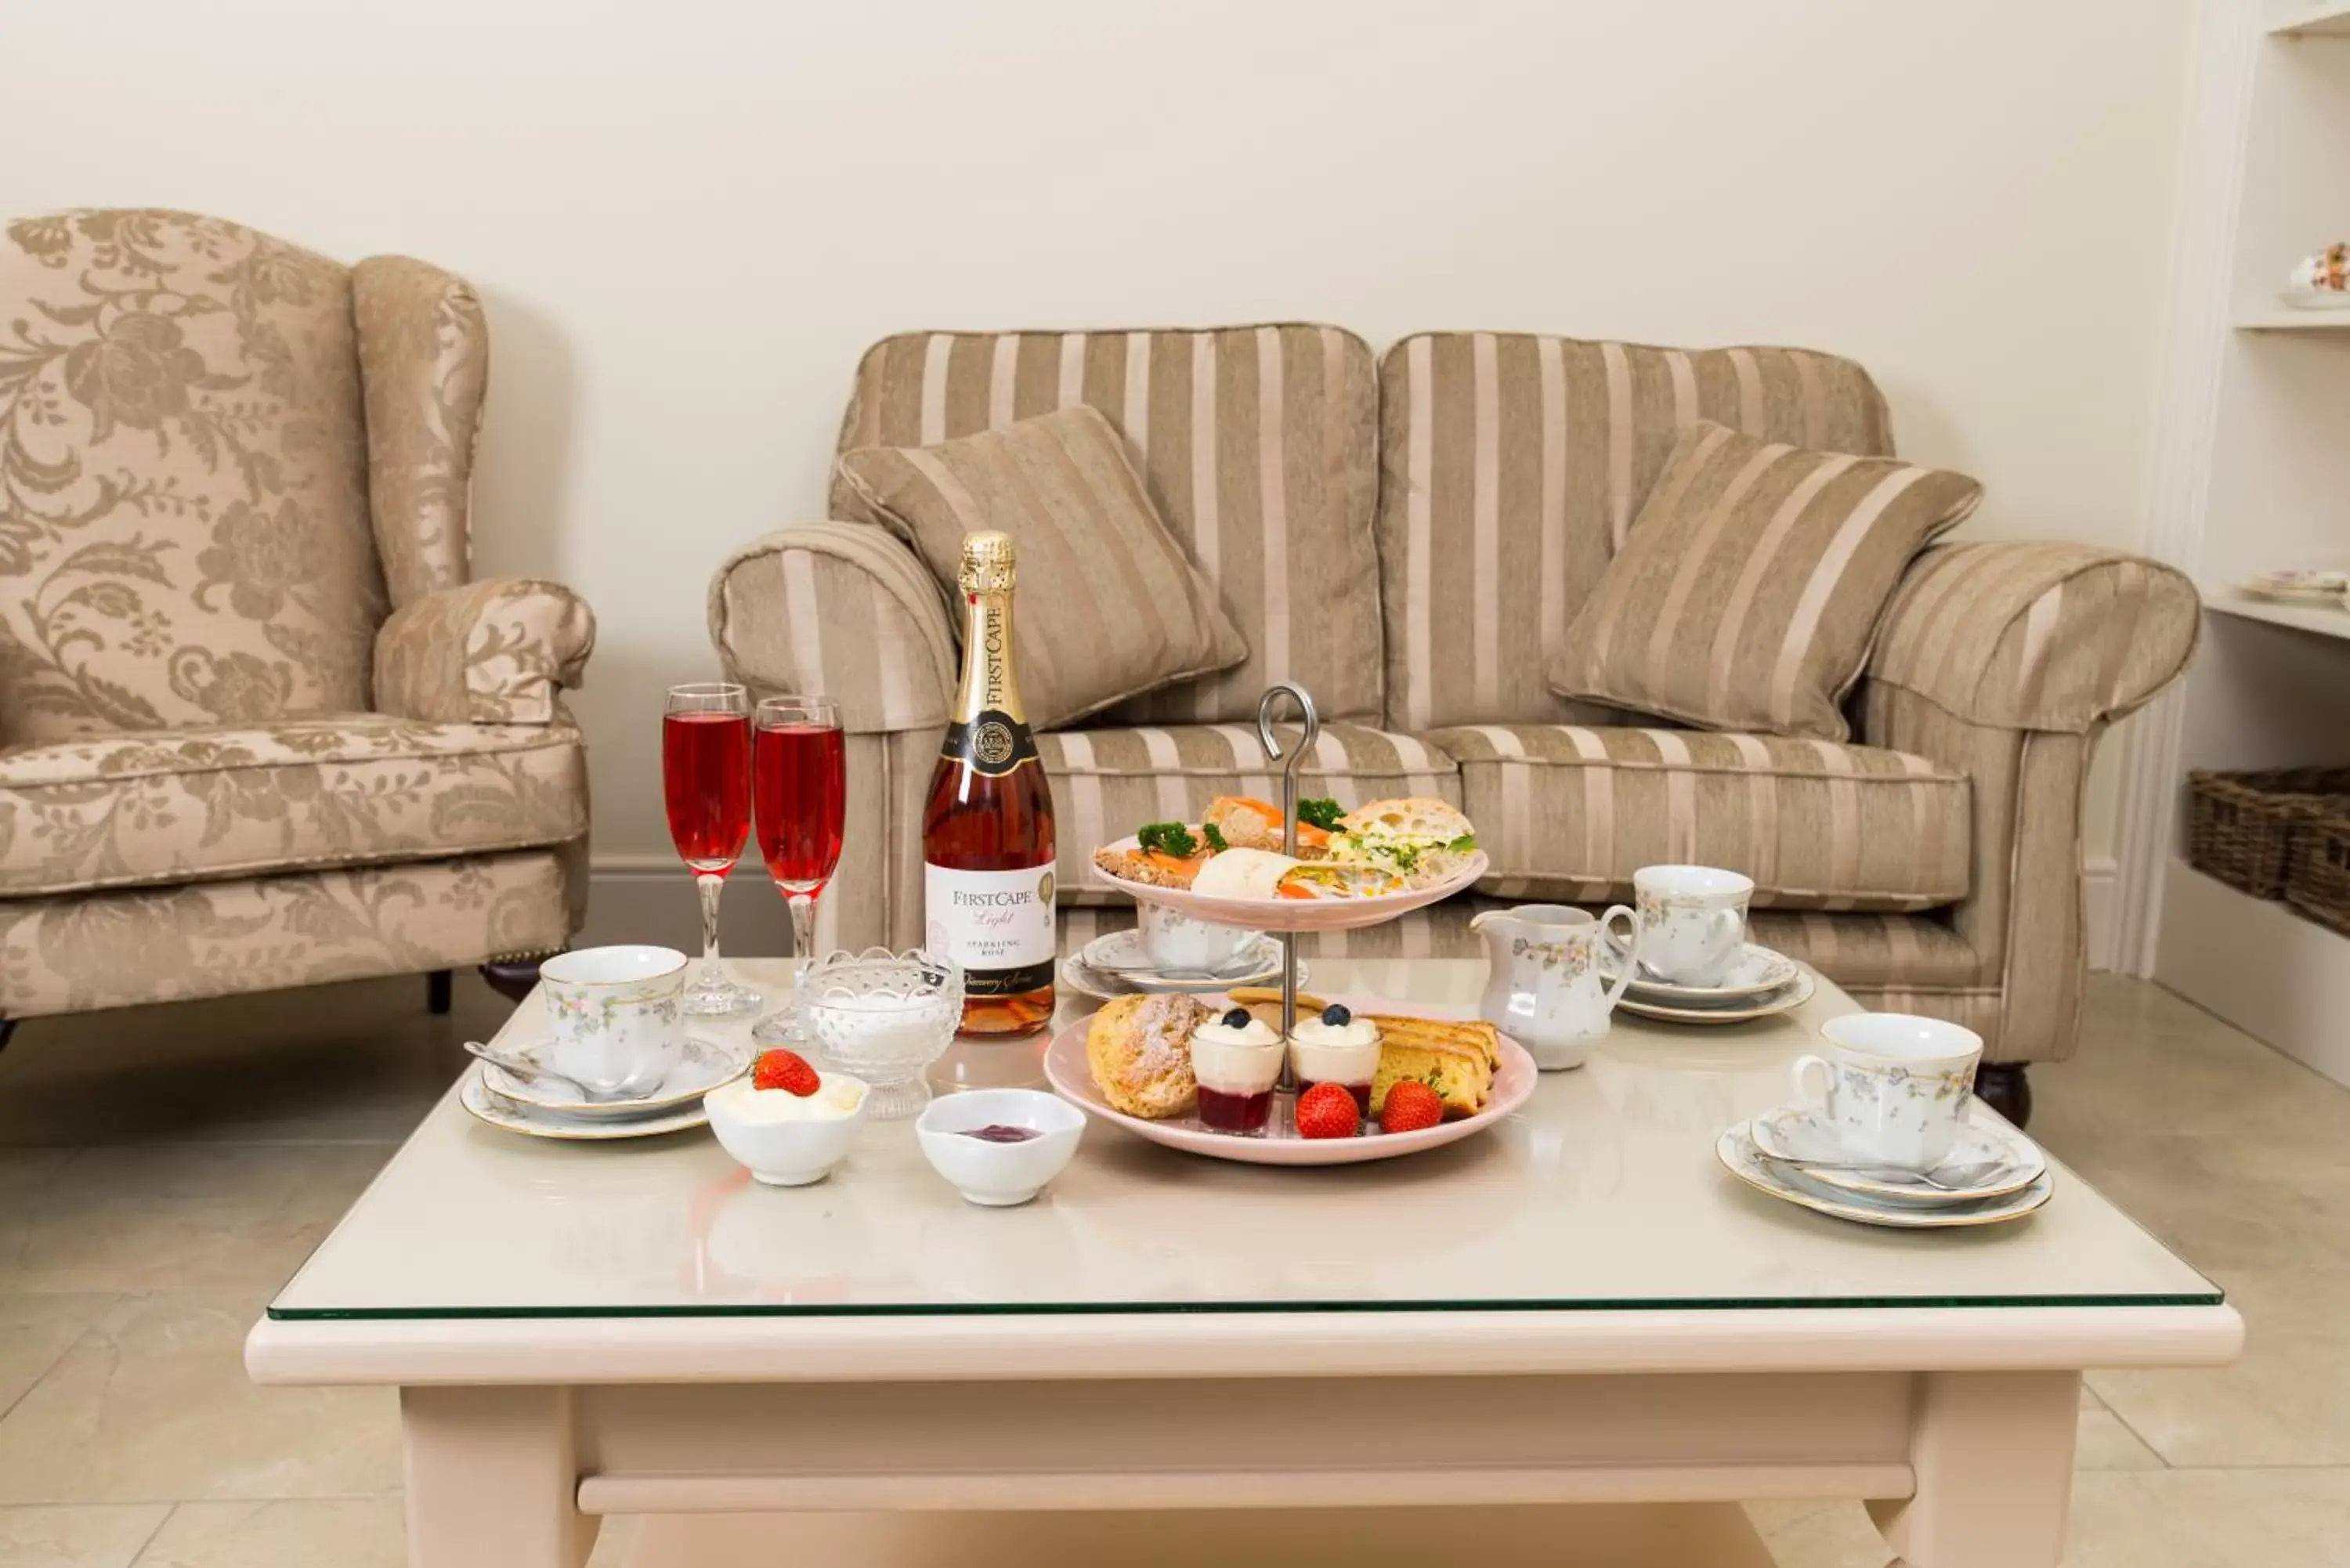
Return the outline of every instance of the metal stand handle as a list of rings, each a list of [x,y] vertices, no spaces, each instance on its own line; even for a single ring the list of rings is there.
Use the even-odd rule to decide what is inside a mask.
[[[1295,859],[1297,849],[1298,770],[1305,757],[1315,749],[1320,732],[1318,712],[1310,693],[1295,682],[1281,682],[1267,689],[1260,701],[1257,721],[1258,736],[1269,762],[1281,764],[1283,780],[1281,803],[1284,823],[1283,851]],[[1296,1020],[1297,961],[1295,933],[1277,933],[1282,948],[1282,1032],[1285,1053],[1278,1087],[1292,1092],[1297,1086],[1284,1047]],[[1285,696],[1295,701],[1303,725],[1296,749],[1284,754],[1273,724],[1278,700]]]

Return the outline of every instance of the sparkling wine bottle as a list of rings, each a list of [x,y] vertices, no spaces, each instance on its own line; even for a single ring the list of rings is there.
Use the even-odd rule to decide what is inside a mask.
[[[1055,835],[1049,790],[1024,715],[1012,661],[1012,604],[1015,577],[1014,542],[1003,533],[970,534],[963,540],[959,574],[965,617],[962,673],[953,712],[923,813],[925,925],[928,950],[963,967],[965,1033],[998,1035],[1025,1034],[1045,1028],[1054,1010]]]

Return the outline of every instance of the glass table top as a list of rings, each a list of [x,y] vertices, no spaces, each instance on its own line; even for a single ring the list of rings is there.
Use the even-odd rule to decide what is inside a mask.
[[[703,1129],[614,1144],[529,1139],[483,1125],[445,1096],[270,1307],[275,1319],[1497,1309],[1534,1310],[2217,1303],[2220,1293],[2060,1164],[2051,1203],[2028,1220],[1977,1229],[1894,1232],[1818,1216],[1750,1190],[1715,1162],[1716,1135],[1734,1121],[1784,1101],[1787,1070],[1818,1021],[1854,1005],[1825,983],[1801,1011],[1773,1023],[1700,1029],[1646,1023],[1624,1014],[1583,1069],[1544,1076],[1524,1109],[1482,1135],[1414,1157],[1330,1168],[1263,1168],[1185,1156],[1096,1122],[1069,1168],[1033,1204],[1003,1210],[969,1206],[921,1158],[910,1120],[865,1125],[848,1158],[822,1184],[790,1189],[755,1185]],[[1315,989],[1471,1009],[1484,973],[1482,960],[1315,961]],[[938,1087],[1042,1084],[1042,1036],[1020,1044],[962,1044],[932,1071]],[[534,999],[500,1033],[508,1046],[539,1036],[544,1017]],[[785,961],[738,963],[772,997],[789,986]],[[1093,1004],[1066,996],[1056,1026],[1084,1016]]]

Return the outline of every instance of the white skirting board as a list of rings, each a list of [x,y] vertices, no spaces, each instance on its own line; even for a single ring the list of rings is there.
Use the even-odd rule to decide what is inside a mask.
[[[2155,979],[2166,987],[2336,1082],[2350,1085],[2350,940],[2296,914],[2282,903],[2253,898],[2176,860],[2166,875]]]
[[[680,861],[650,856],[612,856],[592,862],[589,919],[579,945],[629,941],[652,942],[699,953],[700,917],[691,879]],[[722,909],[722,950],[748,957],[785,955],[790,951],[790,926],[784,901],[754,862],[744,862],[731,878]],[[2116,866],[2109,857],[2085,868],[2085,946],[2092,969],[2117,969]],[[831,950],[830,923],[819,903],[818,948]]]

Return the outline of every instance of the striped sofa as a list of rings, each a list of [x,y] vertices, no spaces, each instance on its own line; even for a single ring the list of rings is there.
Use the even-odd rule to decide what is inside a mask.
[[[1466,919],[1482,900],[1616,898],[1641,864],[1690,860],[1737,867],[1756,878],[1759,938],[1810,961],[1866,1004],[1944,1015],[1980,1030],[1999,1063],[2061,1058],[2072,1049],[2084,968],[2078,838],[2083,783],[2099,734],[2180,671],[2199,625],[2192,587],[2168,567],[2073,544],[1968,543],[1930,549],[1905,577],[1852,701],[1855,743],[1693,731],[1565,701],[1546,689],[1543,670],[1685,425],[1703,417],[1764,438],[1869,455],[1894,450],[1885,400],[1859,365],[1825,354],[1758,347],[1697,351],[1499,332],[1414,335],[1378,357],[1359,337],[1331,326],[1281,324],[1197,330],[900,335],[874,345],[858,367],[838,446],[931,443],[1084,400],[1122,430],[1163,515],[1217,587],[1252,651],[1237,669],[1129,702],[1095,727],[1038,737],[1056,804],[1067,941],[1129,919],[1085,874],[1090,846],[1147,820],[1194,815],[1216,794],[1273,790],[1252,726],[1262,688],[1281,678],[1305,682],[1329,721],[1306,771],[1309,790],[1349,802],[1399,793],[1442,794],[1471,812],[1494,864],[1477,898],[1321,944],[1326,951],[1419,954],[1466,950]],[[844,867],[827,914],[833,941],[911,943],[920,934],[919,814],[956,670],[947,609],[925,569],[836,485],[828,521],[772,533],[727,560],[711,587],[712,635],[730,672],[759,690],[825,690],[842,702],[857,778]]]

